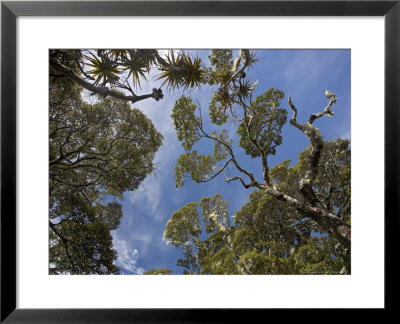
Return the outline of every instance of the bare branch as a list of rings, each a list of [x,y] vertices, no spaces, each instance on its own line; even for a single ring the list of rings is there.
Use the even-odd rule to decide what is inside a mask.
[[[330,99],[328,104],[324,109],[323,111],[316,114],[312,114],[309,119],[308,122],[308,123],[312,125],[314,121],[326,115],[330,116],[332,117],[334,113],[331,111],[330,110],[330,109],[335,102],[336,104],[337,99],[335,94],[332,93],[328,90],[326,90],[325,94],[326,94],[329,99]]]
[[[231,161],[232,163],[232,159],[228,159],[220,170],[209,178],[208,179],[199,181],[199,182],[206,183],[204,182],[208,182],[210,181],[216,177],[228,166]]]
[[[291,124],[296,127],[302,131],[303,131],[303,129],[302,125],[298,123],[296,117],[297,119],[297,110],[293,103],[292,102],[291,97],[288,98],[288,103],[290,107],[293,111],[293,115],[290,121]]]
[[[290,96],[288,100],[289,105],[294,112],[290,123],[302,131],[305,136],[310,140],[311,150],[308,156],[308,168],[304,176],[300,181],[299,190],[305,200],[315,206],[322,207],[321,203],[316,196],[313,187],[313,182],[318,173],[318,168],[321,152],[323,148],[323,140],[317,128],[313,127],[312,123],[317,119],[325,115],[330,115],[331,117],[334,113],[330,111],[331,106],[337,101],[336,96],[328,90],[326,90],[325,95],[330,99],[328,104],[325,108],[324,111],[317,114],[312,114],[309,119],[308,122],[302,125],[298,123],[296,119],[297,115],[297,110],[292,101]]]
[[[229,182],[237,180],[241,180],[240,181],[244,187],[245,188],[247,189],[251,187],[255,187],[258,185],[254,184],[250,183],[251,184],[246,184],[242,177],[240,176],[236,176],[234,177],[229,178],[225,177],[225,179],[228,183]]]

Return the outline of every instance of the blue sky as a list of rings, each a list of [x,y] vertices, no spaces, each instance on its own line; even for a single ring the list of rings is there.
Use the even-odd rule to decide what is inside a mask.
[[[164,136],[164,141],[155,158],[157,168],[153,175],[147,177],[137,191],[124,193],[124,199],[119,202],[123,205],[124,216],[118,229],[112,232],[114,247],[118,253],[116,264],[121,268],[121,274],[139,274],[154,268],[168,268],[173,270],[172,274],[182,274],[183,268],[176,265],[178,258],[182,256],[180,250],[170,245],[166,245],[162,237],[165,225],[174,212],[191,201],[200,201],[202,197],[221,193],[229,204],[230,217],[234,215],[247,200],[251,190],[243,188],[240,182],[226,183],[222,175],[210,182],[198,184],[187,182],[180,190],[175,188],[174,167],[178,156],[184,152],[178,140],[170,117],[175,100],[182,95],[182,90],[168,91],[164,90],[164,99],[159,101],[147,100],[135,103],[134,107],[141,109],[153,122],[155,126]],[[249,72],[252,78],[258,82],[253,98],[272,87],[281,90],[286,94],[280,105],[289,111],[288,120],[293,112],[288,108],[287,99],[290,95],[298,111],[297,121],[304,123],[312,113],[322,111],[329,101],[324,94],[326,88],[336,94],[338,100],[331,110],[335,113],[334,118],[324,117],[314,123],[326,140],[336,138],[350,138],[351,114],[351,50],[256,50],[258,61]],[[307,147],[308,141],[300,131],[287,123],[282,129],[283,143],[277,149],[277,154],[269,159],[270,168],[285,159],[291,159],[295,164],[298,153]],[[184,94],[198,100],[201,106],[203,118],[207,120],[209,103],[211,99],[213,87],[205,86],[200,89],[186,90]],[[251,170],[260,180],[261,174],[261,163],[259,159],[252,159],[244,154],[244,150],[236,146],[237,155],[241,165]],[[141,92],[148,93],[154,87],[159,87],[163,81],[155,81],[155,73],[151,74],[148,84],[143,83]],[[190,50],[191,54],[200,57],[204,65],[208,65],[208,56],[211,50]],[[199,144],[198,151],[212,153],[213,143],[204,140]],[[205,128],[210,132],[221,129],[207,122]],[[238,54],[234,49],[234,58]]]

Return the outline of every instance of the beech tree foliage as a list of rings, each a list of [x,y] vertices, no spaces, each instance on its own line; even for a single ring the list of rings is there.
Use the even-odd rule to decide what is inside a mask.
[[[346,140],[325,142],[318,128],[313,125],[316,120],[334,116],[333,106],[338,100],[335,94],[329,90],[324,91],[328,103],[302,123],[297,119],[298,109],[290,96],[284,108],[282,101],[285,95],[281,90],[270,88],[254,98],[257,82],[250,77],[250,69],[257,61],[256,54],[242,49],[234,60],[232,50],[213,50],[210,56],[211,67],[207,69],[205,81],[215,87],[208,109],[211,122],[219,129],[225,125],[235,126],[239,137],[239,145],[249,157],[259,159],[262,178],[258,178],[238,161],[236,148],[224,129],[219,131],[206,129],[201,108],[189,96],[183,96],[176,101],[172,115],[178,138],[186,152],[177,159],[175,170],[176,187],[182,187],[187,179],[198,183],[210,181],[219,176],[223,177],[227,182],[240,181],[244,188],[254,190],[249,202],[235,216],[235,225],[231,225],[225,210],[220,213],[213,210],[218,207],[223,210],[225,205],[219,196],[210,199],[210,205],[200,202],[204,219],[200,220],[196,201],[188,204],[174,214],[166,226],[165,237],[170,243],[183,249],[184,258],[178,262],[189,273],[306,273],[311,272],[336,273],[350,273],[349,257],[351,248],[350,198],[350,143]],[[269,160],[282,142],[281,129],[287,121],[289,112],[291,112],[289,123],[310,141],[309,147],[299,155],[299,161],[294,168],[290,168],[290,161],[286,160],[271,168]],[[204,139],[214,144],[214,150],[207,155],[201,154],[196,150],[196,144]],[[212,235],[206,240],[201,239],[201,223],[206,225],[206,233]],[[310,235],[311,231],[322,235]]]
[[[224,201],[221,194],[203,198],[200,203],[190,202],[174,213],[165,228],[164,235],[167,242],[182,250],[183,258],[179,259],[177,265],[184,267],[184,274],[347,274],[351,272],[350,254],[348,249],[310,218],[305,216],[290,205],[261,190],[255,190],[250,194],[248,202],[233,216],[229,215],[228,202]],[[321,171],[315,181],[316,194],[328,210],[337,212],[346,223],[350,225],[350,188],[349,184],[350,168],[350,157],[349,140],[337,140],[324,143],[320,164]],[[286,160],[272,168],[269,175],[275,187],[295,195],[298,188],[298,180],[306,170],[310,148],[300,153],[297,164],[290,168],[290,161]]]
[[[122,196],[122,192],[135,190],[148,174],[154,170],[153,159],[164,138],[154,127],[151,121],[139,110],[131,107],[128,102],[112,95],[99,98],[96,103],[90,104],[81,99],[82,84],[73,77],[58,74],[57,66],[52,63],[50,67],[49,106],[49,229],[50,240],[49,261],[50,274],[118,274],[118,268],[113,264],[118,255],[112,247],[112,238],[110,231],[118,228],[122,214],[122,206],[114,199]],[[72,56],[77,53],[50,51],[50,62],[53,55],[63,60],[62,66],[66,67],[77,76],[79,72],[79,61]],[[103,78],[98,79],[97,85],[106,83]]]

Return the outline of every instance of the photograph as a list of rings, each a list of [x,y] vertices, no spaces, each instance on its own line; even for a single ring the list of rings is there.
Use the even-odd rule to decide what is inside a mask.
[[[48,109],[48,177],[49,184],[48,275],[351,275],[351,49],[257,48],[253,49],[151,48],[120,49],[116,48],[49,48]]]

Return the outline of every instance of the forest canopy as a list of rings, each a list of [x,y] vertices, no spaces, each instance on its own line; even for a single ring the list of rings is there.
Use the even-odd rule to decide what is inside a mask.
[[[49,265],[51,274],[119,274],[111,232],[119,228],[123,215],[121,201],[124,193],[137,190],[142,182],[156,170],[154,159],[164,139],[144,111],[134,108],[135,104],[143,101],[162,102],[172,91],[181,93],[171,108],[171,120],[182,148],[174,169],[176,189],[185,190],[186,182],[203,183],[222,181],[241,184],[243,192],[248,192],[249,200],[231,216],[228,198],[216,192],[197,201],[188,201],[171,215],[164,229],[164,241],[181,250],[182,256],[176,263],[188,274],[351,274],[351,144],[349,139],[324,139],[324,129],[319,129],[314,125],[325,118],[335,118],[334,107],[338,100],[333,88],[313,95],[324,97],[326,101],[305,119],[293,97],[276,88],[260,88],[258,80],[254,80],[252,74],[266,62],[260,62],[257,51],[245,49],[237,51],[225,49],[211,50],[206,61],[188,51],[178,50],[162,51],[150,49],[124,50],[50,50],[49,119],[49,213],[50,256]],[[271,163],[285,139],[282,128],[291,127],[309,142],[306,149],[298,149],[297,163],[287,158],[277,163]],[[205,108],[192,93],[204,88],[209,96]],[[173,270],[163,267],[146,270],[147,275],[171,274]],[[248,167],[243,161],[243,156],[257,163],[258,171]],[[150,93],[140,93],[143,85],[157,84]]]

